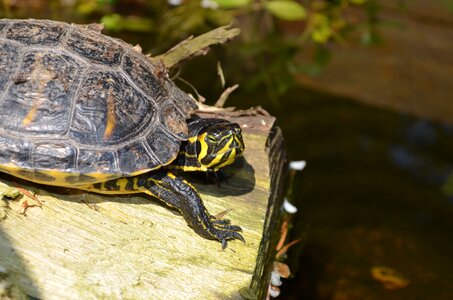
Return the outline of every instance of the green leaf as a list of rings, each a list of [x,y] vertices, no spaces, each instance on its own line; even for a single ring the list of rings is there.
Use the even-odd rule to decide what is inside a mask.
[[[150,30],[152,26],[151,20],[146,18],[139,17],[133,16],[122,16],[118,14],[109,14],[111,15],[106,15],[102,17],[101,22],[107,30],[114,31],[119,31],[126,30],[136,32],[146,32]]]
[[[453,0],[445,0],[443,1],[445,5],[446,5],[448,10],[451,12],[453,12]]]
[[[123,19],[121,15],[117,14],[112,14],[108,15],[104,15],[101,19],[101,22],[107,30],[115,31],[119,31],[123,29],[122,23]]]
[[[247,5],[252,1],[250,0],[214,0],[219,6],[221,8],[227,8],[225,9],[232,8],[236,8],[243,7]]]
[[[351,3],[357,5],[362,5],[368,0],[350,0]]]
[[[327,42],[330,38],[332,35],[332,31],[327,25],[325,26],[321,26],[312,32],[311,36],[313,41],[317,43],[323,44]]]
[[[270,13],[276,17],[285,20],[290,21],[305,20],[307,13],[304,7],[300,4],[294,1],[288,0],[275,0],[273,1],[269,1],[265,3],[265,7]]]

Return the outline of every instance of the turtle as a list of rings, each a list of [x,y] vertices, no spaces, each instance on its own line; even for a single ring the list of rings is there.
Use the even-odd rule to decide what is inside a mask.
[[[155,197],[179,211],[189,226],[200,236],[221,242],[223,249],[227,247],[227,241],[237,239],[244,242],[240,228],[226,219],[216,218],[207,211],[196,188],[179,173],[187,171],[217,172],[243,155],[244,145],[240,126],[224,119],[194,117],[197,107],[197,101],[177,87],[162,67],[153,63],[135,47],[121,40],[101,34],[102,25],[79,25],[50,20],[26,19],[0,19],[0,171],[39,184],[66,187],[104,194],[125,194],[142,193]]]

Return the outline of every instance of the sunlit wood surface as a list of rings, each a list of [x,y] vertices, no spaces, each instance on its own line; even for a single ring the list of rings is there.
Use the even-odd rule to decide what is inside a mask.
[[[246,244],[236,241],[230,241],[227,249],[222,251],[220,243],[201,238],[190,229],[180,215],[154,199],[139,195],[120,197],[111,197],[31,184],[0,174],[0,193],[15,184],[36,194],[43,206],[27,208],[25,215],[21,214],[23,200],[27,200],[29,205],[37,203],[27,198],[0,201],[0,282],[6,286],[5,293],[17,298],[24,294],[41,299],[241,299],[241,295],[263,295],[266,288],[272,252],[272,242],[277,231],[274,226],[280,210],[281,197],[271,194],[271,180],[269,162],[269,154],[274,155],[274,174],[281,175],[284,157],[280,139],[267,140],[274,123],[274,118],[257,116],[235,118],[243,127],[246,145],[245,161],[234,166],[227,172],[229,180],[218,185],[205,183],[204,178],[196,178],[192,180],[199,189],[209,211],[214,215],[231,208],[227,216],[233,224],[242,226]],[[274,220],[266,220],[269,198],[273,201],[269,207]],[[267,227],[266,240],[262,243],[264,223]],[[282,178],[272,181],[274,186]],[[256,272],[253,285],[252,278]]]

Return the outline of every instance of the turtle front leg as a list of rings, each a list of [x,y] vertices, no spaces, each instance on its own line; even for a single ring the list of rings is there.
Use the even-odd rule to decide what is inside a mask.
[[[160,170],[138,176],[137,185],[141,191],[160,199],[170,206],[179,210],[188,224],[196,233],[205,238],[212,239],[216,239],[222,243],[223,250],[227,247],[227,240],[234,239],[238,239],[245,242],[241,234],[237,232],[242,230],[239,226],[231,225],[230,221],[225,219],[217,219],[209,214],[195,188],[189,183],[183,179],[174,175],[173,173],[163,170]]]
[[[178,209],[188,224],[196,233],[205,238],[211,239],[215,239],[221,242],[224,250],[227,246],[227,240],[238,239],[245,242],[241,234],[237,233],[242,230],[239,226],[231,225],[230,221],[226,219],[218,219],[208,213],[197,191],[190,183],[168,171],[164,170],[158,170],[133,177],[120,178],[86,186],[77,187],[91,192],[105,194],[120,194],[145,193],[163,201],[168,205]]]

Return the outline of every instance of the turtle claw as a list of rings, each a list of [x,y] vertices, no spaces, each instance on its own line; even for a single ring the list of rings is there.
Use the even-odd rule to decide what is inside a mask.
[[[244,238],[243,239],[242,235],[236,232],[233,232],[233,238],[236,239],[240,240],[241,241],[245,244],[246,242]]]
[[[222,250],[224,250],[227,248],[228,244],[228,240],[233,239],[237,239],[241,241],[245,244],[246,243],[244,237],[243,239],[242,235],[234,231],[229,231],[230,235],[228,237],[224,237],[221,239],[220,240],[222,244]]]
[[[242,228],[238,226],[234,225],[229,225],[227,228],[230,230],[237,232],[237,231],[242,232]]]
[[[222,250],[225,250],[227,248],[228,244],[227,240],[226,239],[222,239],[221,241],[222,245]]]
[[[228,244],[228,240],[238,239],[244,243],[245,243],[245,239],[243,237],[240,233],[237,233],[242,231],[241,227],[234,225],[229,225],[230,223],[229,221],[225,222],[225,220],[217,220],[223,222],[213,222],[214,228],[216,229],[212,233],[213,236],[222,243],[222,250],[226,249]]]

